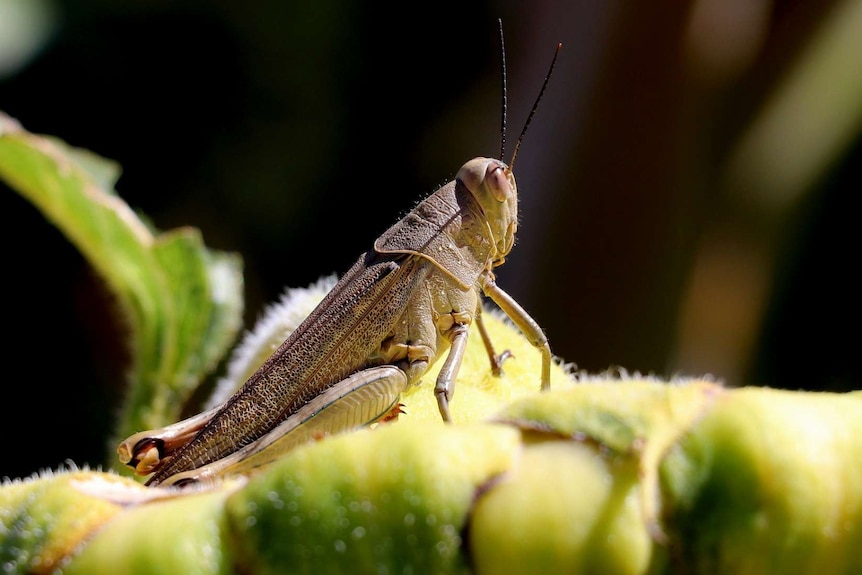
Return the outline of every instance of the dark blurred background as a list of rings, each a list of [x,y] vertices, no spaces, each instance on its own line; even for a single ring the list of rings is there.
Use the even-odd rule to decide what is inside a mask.
[[[442,2],[402,11],[351,2],[0,0],[0,108],[33,132],[49,134],[117,161],[124,168],[117,192],[162,230],[185,225],[199,227],[208,246],[240,253],[244,259],[247,328],[286,286],[305,286],[325,274],[345,271],[378,235],[474,155],[499,155],[501,96],[497,17],[503,17],[509,85],[508,156],[541,84],[557,42],[564,42],[557,67],[517,158],[521,221],[517,245],[498,275],[500,283],[546,328],[554,353],[592,373],[614,367],[662,376],[711,374],[730,384],[836,391],[862,388],[859,360],[859,240],[850,219],[860,191],[862,104],[862,3],[853,0],[812,3],[793,0]],[[123,390],[122,342],[103,289],[74,249],[23,199],[5,187],[0,192],[6,282],[6,370],[1,429],[5,444],[0,476],[21,477],[71,458],[77,464],[100,465]]]

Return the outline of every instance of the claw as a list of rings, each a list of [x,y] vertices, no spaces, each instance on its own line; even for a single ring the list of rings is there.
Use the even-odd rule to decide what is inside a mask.
[[[505,350],[501,353],[493,356],[491,361],[492,367],[492,374],[497,377],[501,376],[503,374],[502,365],[504,361],[510,358],[515,358],[514,354],[509,350]]]
[[[387,423],[396,422],[400,414],[405,414],[404,405],[403,403],[398,403],[393,406],[391,410],[382,416],[378,421],[380,423]]]

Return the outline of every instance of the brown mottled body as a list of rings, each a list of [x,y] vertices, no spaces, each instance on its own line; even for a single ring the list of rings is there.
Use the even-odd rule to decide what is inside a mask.
[[[178,485],[225,474],[249,472],[276,459],[282,453],[306,441],[397,416],[399,395],[409,386],[417,383],[433,362],[445,356],[434,389],[442,419],[451,422],[449,406],[471,325],[476,322],[495,374],[507,353],[496,355],[481,320],[481,293],[492,299],[542,354],[541,390],[550,389],[551,351],[543,331],[518,303],[496,285],[493,268],[502,264],[513,246],[517,227],[517,188],[511,167],[528,124],[544,91],[560,48],[559,43],[545,81],[519,138],[509,166],[499,160],[479,157],[464,164],[454,179],[429,196],[376,240],[372,250],[364,253],[305,320],[229,400],[214,409],[160,429],[139,432],[124,440],[118,448],[119,459],[143,475],[152,473],[147,485]],[[505,67],[501,158],[505,147]]]
[[[213,464],[261,440],[327,389],[367,371],[368,377],[354,380],[364,384],[371,379],[394,397],[421,378],[433,362],[451,348],[435,388],[443,419],[450,420],[448,406],[470,324],[480,320],[480,290],[495,299],[545,354],[547,366],[543,370],[542,388],[549,386],[550,352],[542,332],[530,318],[495,286],[492,271],[512,248],[517,224],[517,199],[515,181],[508,167],[497,159],[477,158],[464,165],[455,178],[419,204],[377,240],[372,251],[364,253],[315,309],[230,399],[211,412],[164,429],[182,429],[180,436],[155,430],[133,435],[120,446],[121,458],[142,473],[154,472],[147,484],[160,485],[170,478]],[[384,400],[370,411],[352,410],[338,422],[346,428],[364,424],[386,415],[393,402]],[[396,367],[400,372],[373,369],[383,365]],[[359,388],[352,384],[336,400]],[[489,349],[492,362],[498,357]]]

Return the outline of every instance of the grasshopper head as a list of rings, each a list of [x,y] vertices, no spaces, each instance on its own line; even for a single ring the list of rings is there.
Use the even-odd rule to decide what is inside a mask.
[[[493,266],[500,265],[513,247],[517,223],[517,188],[512,170],[500,160],[480,157],[471,160],[462,166],[455,178],[464,184],[483,209],[492,240],[497,250],[492,263]]]

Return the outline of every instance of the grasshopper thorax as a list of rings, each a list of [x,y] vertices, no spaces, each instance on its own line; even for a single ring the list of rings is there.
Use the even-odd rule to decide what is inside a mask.
[[[496,253],[493,258],[492,267],[501,264],[514,245],[514,240],[517,227],[517,188],[512,170],[503,162],[496,159],[480,157],[471,160],[462,166],[455,177],[466,187],[482,208],[488,228],[492,236],[491,240],[496,248]]]

